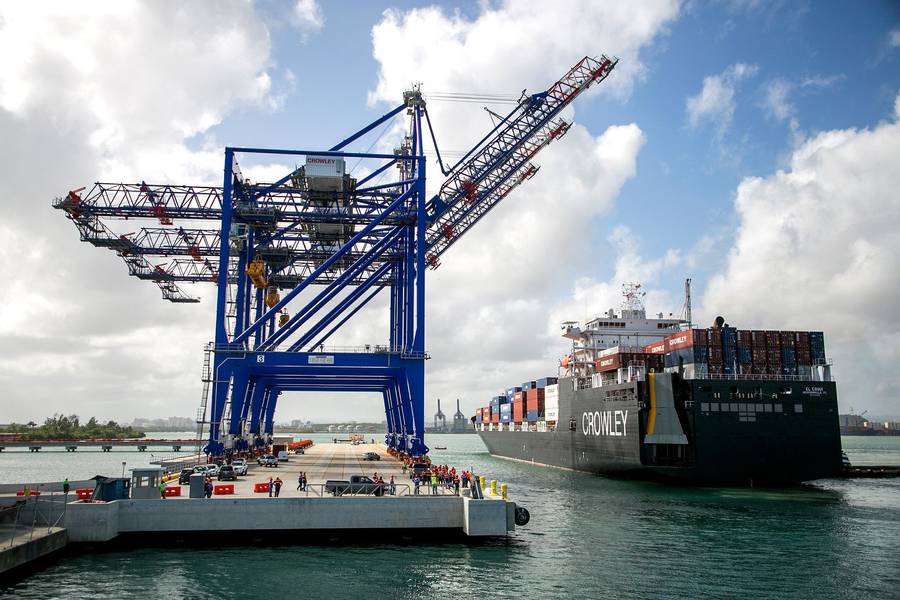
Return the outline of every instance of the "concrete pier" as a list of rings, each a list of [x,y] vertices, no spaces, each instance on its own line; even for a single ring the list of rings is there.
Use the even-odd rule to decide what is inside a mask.
[[[70,542],[102,543],[126,536],[131,544],[165,536],[199,541],[207,537],[276,534],[301,541],[306,537],[320,533],[370,537],[400,532],[405,535],[426,534],[444,534],[465,538],[504,537],[515,529],[516,503],[486,493],[484,499],[472,499],[465,489],[458,495],[439,486],[437,494],[432,496],[430,486],[422,486],[421,495],[415,495],[410,477],[403,472],[401,463],[390,456],[382,444],[324,444],[314,445],[302,455],[291,454],[287,462],[268,468],[252,463],[248,475],[239,477],[237,482],[213,482],[217,485],[233,485],[233,494],[218,494],[210,498],[189,498],[189,485],[180,486],[182,495],[163,499],[135,499],[100,502],[71,501],[67,504],[63,522]],[[335,497],[323,492],[326,480],[347,480],[354,475],[373,476],[376,472],[388,483],[394,475],[395,495],[347,495]],[[256,484],[267,484],[270,478],[280,477],[283,483],[279,497],[270,497],[268,491],[255,492]],[[308,487],[298,491],[298,474],[306,472]],[[376,452],[381,460],[364,461],[365,452]]]

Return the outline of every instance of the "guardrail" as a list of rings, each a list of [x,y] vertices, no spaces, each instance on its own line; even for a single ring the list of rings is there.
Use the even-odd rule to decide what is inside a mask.
[[[52,494],[29,496],[17,500],[14,508],[15,514],[12,520],[12,528],[9,532],[9,543],[4,538],[2,545],[10,548],[14,546],[16,539],[27,532],[29,541],[33,539],[35,531],[41,530],[46,527],[49,534],[54,527],[59,527],[65,518],[68,494]]]

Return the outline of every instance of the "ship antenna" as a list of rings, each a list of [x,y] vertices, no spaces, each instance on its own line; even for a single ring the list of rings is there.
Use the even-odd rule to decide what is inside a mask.
[[[684,317],[687,322],[689,329],[692,325],[691,293],[691,278],[685,278],[685,294]]]

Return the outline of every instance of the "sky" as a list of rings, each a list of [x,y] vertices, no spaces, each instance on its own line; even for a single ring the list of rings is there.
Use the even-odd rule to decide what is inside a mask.
[[[536,157],[541,171],[507,198],[442,257],[442,267],[428,274],[427,420],[442,397],[445,411],[458,399],[467,415],[507,386],[554,373],[567,344],[558,334],[561,320],[581,320],[620,305],[622,282],[642,282],[648,313],[680,313],[684,277],[693,278],[694,321],[706,326],[720,313],[736,327],[823,331],[838,383],[840,410],[900,416],[900,386],[893,375],[900,360],[900,158],[900,3],[874,0],[858,3],[748,0],[697,1],[489,1],[462,3],[287,0],[180,2],[0,3],[0,249],[0,422],[38,420],[57,412],[116,419],[197,414],[203,346],[213,335],[212,287],[194,287],[202,303],[178,306],[162,301],[154,284],[129,278],[119,257],[79,242],[76,230],[50,204],[54,198],[95,181],[219,183],[225,146],[327,148],[397,105],[410,84],[421,83],[424,92],[513,94],[545,90],[584,55],[619,57],[611,77],[578,98],[565,114],[575,122],[568,134]],[[382,400],[364,395],[322,397],[300,394],[281,398],[275,420],[381,420]],[[428,103],[439,145],[446,152],[465,150],[492,126],[481,104]],[[353,319],[340,343],[384,343],[388,329],[382,306],[374,305],[370,316]],[[356,143],[356,150],[394,148],[402,129],[395,124]],[[241,165],[257,181],[286,173],[292,164],[248,161]],[[440,187],[440,171],[431,163],[429,189]]]

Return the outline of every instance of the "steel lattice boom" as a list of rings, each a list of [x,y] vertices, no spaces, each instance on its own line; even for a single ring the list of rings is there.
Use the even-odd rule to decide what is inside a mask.
[[[209,429],[206,450],[211,456],[244,451],[271,438],[275,408],[283,391],[381,393],[388,423],[387,445],[415,456],[424,455],[425,315],[425,271],[440,264],[439,257],[500,201],[539,170],[531,159],[551,142],[562,137],[571,125],[558,115],[578,94],[609,76],[617,61],[585,57],[547,91],[521,97],[513,109],[450,169],[436,196],[426,197],[425,136],[432,128],[421,91],[407,90],[402,104],[326,151],[227,147],[225,151],[225,170],[222,187],[141,183],[96,183],[87,191],[75,189],[52,203],[74,223],[83,241],[111,250],[124,260],[130,275],[154,282],[171,302],[199,302],[178,286],[190,283],[211,283],[216,286],[216,326],[204,369],[204,390],[198,424]],[[324,344],[381,293],[388,293],[385,342],[358,348],[326,348]],[[406,141],[392,154],[347,152],[349,144],[405,113],[408,123]],[[240,172],[238,157],[283,156],[302,164],[274,182],[251,182]],[[366,161],[368,175],[358,180],[346,169],[347,160]],[[393,173],[396,180],[377,183]],[[442,171],[439,149],[431,134]]]

